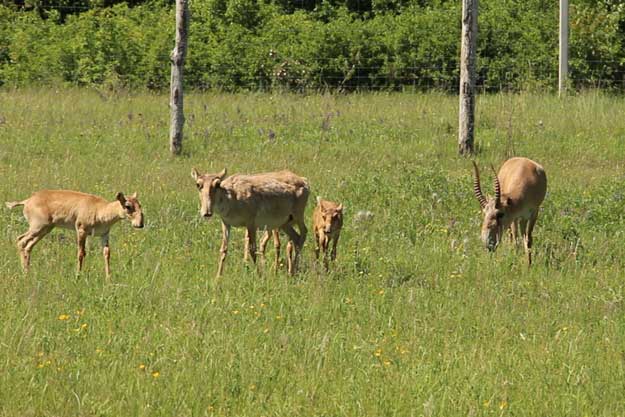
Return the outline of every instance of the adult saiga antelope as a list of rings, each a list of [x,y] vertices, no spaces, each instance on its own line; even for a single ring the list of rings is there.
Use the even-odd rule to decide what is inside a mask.
[[[89,235],[100,236],[102,242],[106,276],[110,278],[110,259],[109,232],[112,226],[122,219],[129,219],[135,228],[144,228],[144,218],[136,193],[126,198],[120,191],[116,196],[116,200],[110,202],[98,196],[67,190],[42,190],[34,193],[29,199],[17,202],[7,202],[6,206],[10,209],[19,206],[24,206],[23,213],[29,224],[29,230],[17,238],[17,244],[23,269],[28,272],[31,252],[36,243],[44,237],[55,227],[59,227],[76,230],[77,235],[78,253],[77,273],[81,270],[86,253],[85,248],[86,240]]]
[[[499,171],[494,177],[494,186],[495,194],[494,198],[486,198],[481,191],[479,171],[477,165],[473,162],[475,174],[473,189],[476,197],[479,202],[484,215],[481,231],[481,238],[489,251],[494,251],[501,240],[503,232],[510,227],[513,239],[517,242],[517,229],[521,233],[529,266],[531,263],[532,232],[538,216],[540,206],[546,194],[547,186],[547,178],[544,168],[539,164],[527,158],[515,157],[504,162]]]
[[[217,174],[201,174],[194,168],[191,173],[199,192],[200,204],[200,215],[209,219],[215,211],[222,218],[222,242],[217,273],[218,277],[222,275],[231,227],[245,227],[247,232],[246,241],[247,254],[256,262],[256,232],[259,227],[268,230],[280,229],[286,233],[290,241],[287,247],[288,272],[293,275],[298,257],[306,237],[307,231],[304,220],[304,212],[309,193],[309,187],[305,178],[300,177],[296,185],[279,180],[281,176],[287,175],[287,171],[249,175],[236,174],[226,178],[226,169]],[[293,229],[294,224],[299,228],[299,234]],[[288,172],[289,176],[295,177],[295,174]]]

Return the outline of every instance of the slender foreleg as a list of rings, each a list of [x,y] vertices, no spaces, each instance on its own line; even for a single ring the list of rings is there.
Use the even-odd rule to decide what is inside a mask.
[[[227,254],[229,237],[230,233],[230,226],[222,222],[222,244],[220,250],[220,257],[218,266],[217,277],[221,276],[223,272],[224,262],[226,258]]]

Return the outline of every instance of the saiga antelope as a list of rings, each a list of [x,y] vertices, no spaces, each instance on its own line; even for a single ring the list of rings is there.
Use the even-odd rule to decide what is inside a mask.
[[[343,205],[326,200],[317,197],[317,205],[313,212],[313,228],[316,246],[315,251],[316,258],[318,259],[321,251],[323,254],[324,269],[328,270],[328,250],[332,242],[331,257],[332,262],[336,259],[336,254],[337,246],[343,222]]]
[[[11,209],[17,206],[24,206],[23,213],[29,224],[29,230],[17,238],[17,245],[24,271],[28,273],[30,262],[30,254],[35,244],[48,234],[55,226],[75,230],[77,234],[78,254],[77,273],[81,270],[86,253],[85,248],[86,240],[89,235],[100,236],[102,242],[106,276],[110,278],[110,259],[109,232],[112,226],[122,219],[129,219],[135,228],[144,228],[144,219],[142,209],[136,194],[126,198],[123,193],[119,192],[115,201],[110,202],[98,196],[67,190],[42,190],[34,193],[29,199],[17,202],[7,202],[6,206]]]
[[[473,188],[476,197],[480,204],[484,217],[481,232],[481,238],[489,251],[494,251],[501,240],[503,232],[510,227],[513,239],[517,243],[517,230],[521,233],[529,265],[531,265],[532,234],[539,212],[539,208],[545,197],[547,188],[547,177],[543,167],[530,159],[519,157],[508,159],[502,166],[497,174],[495,172],[494,183],[495,194],[494,198],[487,198],[482,194],[478,166],[473,162],[475,175]]]
[[[286,175],[285,171],[278,173],[267,173],[252,175],[232,175],[226,179],[226,169],[217,174],[201,174],[194,168],[191,174],[197,185],[200,201],[200,214],[206,218],[210,218],[214,212],[220,215],[222,222],[222,242],[217,273],[217,277],[222,276],[231,226],[246,227],[247,253],[256,262],[256,232],[259,227],[269,230],[280,229],[288,235],[291,244],[287,246],[287,257],[289,273],[293,275],[298,257],[306,237],[307,231],[304,220],[304,212],[309,193],[309,187],[305,178],[299,177],[299,185],[295,186],[279,180],[281,175]],[[299,234],[293,229],[294,224],[298,226]],[[290,176],[295,174],[288,172]]]

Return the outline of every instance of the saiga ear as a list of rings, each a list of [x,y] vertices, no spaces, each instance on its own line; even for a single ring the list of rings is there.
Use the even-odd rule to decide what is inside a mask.
[[[343,209],[343,204],[341,203],[336,209],[337,211],[342,213]]]
[[[321,200],[322,200],[321,196],[317,196],[316,200],[318,205],[321,205]]]
[[[136,199],[137,199],[138,195],[137,197],[137,192],[134,192],[131,196],[131,198]]]
[[[221,181],[222,180],[223,180],[227,174],[227,169],[225,168],[217,175]]]
[[[126,199],[123,193],[122,192],[118,192],[116,196],[116,198],[120,203],[123,207],[125,205]]]
[[[196,182],[197,180],[200,176],[200,174],[197,170],[196,168],[192,168],[191,176]]]

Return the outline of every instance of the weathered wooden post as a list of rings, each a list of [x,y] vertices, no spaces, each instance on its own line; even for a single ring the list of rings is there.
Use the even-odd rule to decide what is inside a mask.
[[[476,56],[478,25],[477,26],[478,14],[478,0],[462,0],[462,28],[459,95],[460,99],[459,106],[459,134],[458,143],[459,153],[463,155],[473,154],[474,149],[475,94],[476,74]]]
[[[566,92],[568,75],[568,4],[568,0],[560,0],[560,16],[559,47],[559,96],[562,96]]]
[[[189,23],[189,17],[188,0],[176,0],[176,25],[175,46],[171,54],[171,79],[170,86],[171,90],[170,99],[170,150],[172,154],[177,155],[181,153],[182,146],[184,119],[183,104],[183,68],[186,54]]]

